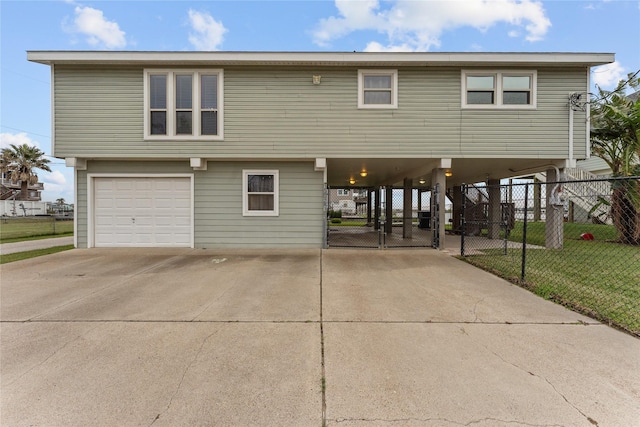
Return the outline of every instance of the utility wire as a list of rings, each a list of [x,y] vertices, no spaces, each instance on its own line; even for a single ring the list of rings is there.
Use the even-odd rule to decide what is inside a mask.
[[[27,133],[51,139],[51,137],[50,136],[32,132],[22,129],[12,127],[4,125],[0,125],[0,127],[18,131]]]

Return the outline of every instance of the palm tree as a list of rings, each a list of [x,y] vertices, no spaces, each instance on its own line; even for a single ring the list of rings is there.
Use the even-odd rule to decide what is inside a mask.
[[[598,88],[599,96],[591,105],[592,125],[591,134],[592,150],[595,155],[601,158],[608,164],[614,177],[628,177],[640,175],[640,100],[634,100],[624,95],[624,90],[627,85],[635,89],[640,87],[640,78],[635,78],[640,71],[630,76],[626,82],[621,82],[612,93]],[[612,181],[611,213],[613,221],[620,235],[622,243],[640,245],[640,180],[630,180]]]
[[[57,198],[56,201],[57,210],[58,212],[63,211],[64,213],[65,209],[65,204],[66,202],[64,198]]]
[[[38,169],[51,172],[49,165],[50,160],[46,159],[44,152],[37,148],[26,144],[18,145],[10,144],[10,146],[2,149],[0,164],[0,169],[2,173],[7,173],[7,178],[15,183],[20,182],[21,188],[17,200],[28,200],[28,185],[38,183],[38,175],[34,172]]]

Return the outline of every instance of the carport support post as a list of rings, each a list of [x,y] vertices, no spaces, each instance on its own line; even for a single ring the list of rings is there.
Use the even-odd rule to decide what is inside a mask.
[[[412,186],[413,180],[409,178],[404,178],[403,187],[404,187],[403,204],[403,238],[412,238],[412,208],[413,204],[412,197]]]
[[[452,204],[453,202],[452,217],[452,228],[454,231],[458,231],[461,229],[462,221],[461,223],[462,217],[462,186],[453,186],[453,197]]]
[[[446,183],[445,168],[434,168],[432,171],[432,189],[436,188],[436,184],[439,184],[438,200],[437,201],[440,207],[438,215],[437,221],[433,222],[433,217],[436,211],[435,207],[436,201],[434,195],[434,191],[431,192],[431,208],[432,222],[438,226],[438,234],[440,237],[438,240],[438,245],[437,249],[441,250],[445,250],[445,234],[446,208],[445,210]],[[436,230],[432,230],[432,232],[436,232]]]
[[[489,201],[488,216],[488,239],[500,239],[501,205],[501,197],[500,180],[496,179],[491,179],[487,181],[488,187],[488,197]]]
[[[534,194],[533,221],[541,221],[541,216],[542,218],[541,211],[541,188],[540,181],[536,178],[534,178],[534,182],[533,191]]]
[[[386,234],[392,234],[393,228],[393,186],[389,185],[385,187],[385,230],[384,230]]]
[[[381,204],[381,187],[377,186],[375,190],[376,193],[375,196],[374,221],[374,228],[377,232],[380,228]]]
[[[367,224],[370,224],[372,220],[372,202],[373,198],[372,197],[374,189],[368,188],[367,191],[367,201],[366,205],[367,211]]]
[[[557,169],[553,168],[546,171],[547,183],[553,183],[546,185],[546,206],[545,229],[545,247],[548,249],[563,249],[563,232],[564,206],[557,202],[560,185],[555,183],[562,179],[557,172]]]

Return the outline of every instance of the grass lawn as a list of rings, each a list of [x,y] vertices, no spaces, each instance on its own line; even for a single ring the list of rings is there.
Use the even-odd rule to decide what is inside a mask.
[[[50,248],[33,250],[29,251],[0,255],[0,264],[4,264],[8,263],[27,259],[69,250],[74,248],[74,245],[66,245],[64,246],[59,246]]]
[[[15,218],[2,218],[0,221],[0,243],[7,243],[19,241],[30,240],[38,238],[59,237],[69,235],[73,235],[73,220],[57,220],[52,217],[21,217]]]
[[[560,250],[528,249],[526,255],[525,281],[521,281],[521,261],[522,253],[520,249],[509,249],[506,256],[502,250],[484,250],[485,256],[473,256],[465,258],[468,262],[481,267],[526,287],[542,297],[553,300],[604,322],[617,326],[640,336],[640,261],[640,247],[629,246],[613,242],[616,237],[616,231],[613,226],[564,223],[564,248]],[[544,223],[532,223],[528,225],[527,238],[528,243],[544,246]],[[509,240],[522,241],[522,223],[518,223],[512,232]],[[588,232],[594,235],[595,241],[579,240],[580,233]]]

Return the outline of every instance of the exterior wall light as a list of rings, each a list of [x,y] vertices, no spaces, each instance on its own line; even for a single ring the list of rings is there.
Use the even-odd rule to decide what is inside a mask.
[[[353,177],[349,179],[349,183],[352,185],[356,183],[355,177],[354,179]]]
[[[423,178],[420,178],[419,181],[420,184],[425,184],[426,182],[427,181]]]
[[[369,173],[365,170],[363,170],[360,172],[360,176],[362,177],[366,177],[368,174]]]
[[[453,174],[451,170],[446,170],[445,172],[445,176],[447,177],[451,177]]]
[[[313,84],[315,85],[319,85],[321,82],[321,76],[319,75],[313,75],[312,80]]]

